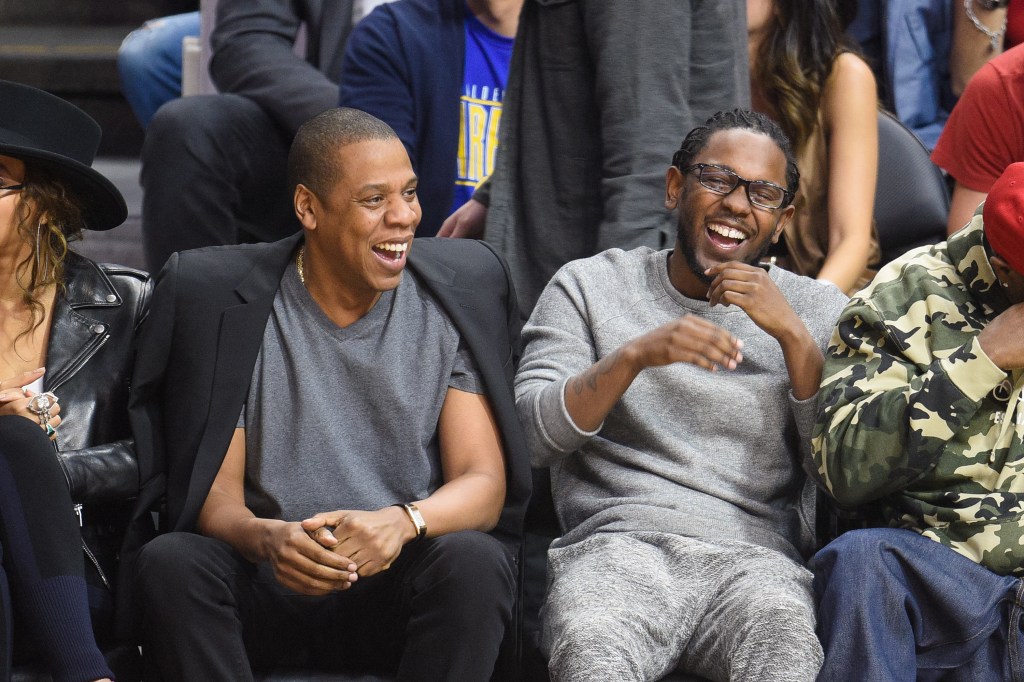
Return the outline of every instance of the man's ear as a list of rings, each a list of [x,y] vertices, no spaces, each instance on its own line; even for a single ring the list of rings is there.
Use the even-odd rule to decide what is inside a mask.
[[[795,206],[792,203],[782,210],[772,236],[772,243],[777,243],[781,237],[785,227],[790,221],[795,213]]]
[[[992,255],[989,260],[992,267],[1001,286],[1005,288],[1011,281],[1015,272],[1006,260],[998,255]]]
[[[295,213],[303,227],[308,230],[315,230],[317,227],[317,214],[318,202],[314,193],[304,185],[300,183],[296,186],[293,199]]]
[[[670,166],[666,173],[666,183],[665,206],[668,210],[673,210],[678,207],[680,198],[685,180],[685,177],[679,169],[674,166]]]
[[[998,279],[1000,289],[1010,302],[1012,304],[1024,302],[1024,275],[1019,274],[1003,257],[994,254],[989,260]]]

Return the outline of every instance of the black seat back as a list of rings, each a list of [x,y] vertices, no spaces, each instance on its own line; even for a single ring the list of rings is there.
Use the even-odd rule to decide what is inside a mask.
[[[891,114],[880,110],[878,118],[879,158],[874,215],[882,253],[881,264],[886,263],[915,247],[936,243],[945,239],[949,204],[948,188],[941,172],[931,161],[929,152],[915,135]]]

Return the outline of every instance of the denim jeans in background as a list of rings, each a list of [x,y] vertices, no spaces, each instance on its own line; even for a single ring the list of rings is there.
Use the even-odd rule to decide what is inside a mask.
[[[819,601],[818,630],[826,658],[818,680],[832,682],[847,680],[870,681],[959,680],[977,682],[992,680],[1024,681],[1024,653],[1021,628],[1022,581],[998,575],[946,547],[907,529],[871,529],[846,532],[816,554],[809,565],[815,576],[814,588]]]
[[[165,103],[181,96],[182,64],[182,42],[184,37],[200,35],[200,15],[198,11],[149,20],[125,38],[118,52],[118,63],[123,93],[143,128],[147,127],[156,110]]]

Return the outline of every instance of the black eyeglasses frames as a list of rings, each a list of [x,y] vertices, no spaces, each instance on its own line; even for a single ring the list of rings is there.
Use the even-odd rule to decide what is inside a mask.
[[[773,183],[762,180],[750,180],[743,178],[729,169],[712,164],[700,163],[679,169],[682,173],[698,171],[697,180],[703,187],[717,194],[728,195],[740,184],[744,185],[747,197],[751,204],[766,209],[773,210],[783,207],[789,203],[792,194],[786,189]]]

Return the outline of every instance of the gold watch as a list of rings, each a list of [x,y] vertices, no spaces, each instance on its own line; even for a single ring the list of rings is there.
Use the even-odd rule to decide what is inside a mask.
[[[416,529],[417,533],[415,540],[423,539],[427,532],[427,526],[417,506],[413,503],[406,503],[393,505],[403,509],[406,513]]]

